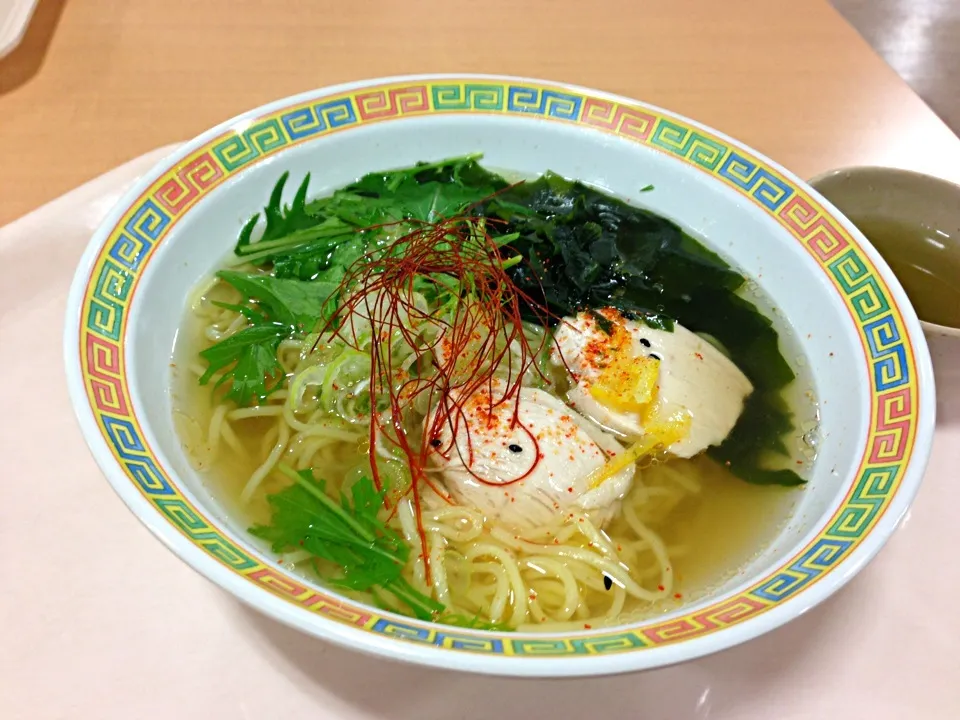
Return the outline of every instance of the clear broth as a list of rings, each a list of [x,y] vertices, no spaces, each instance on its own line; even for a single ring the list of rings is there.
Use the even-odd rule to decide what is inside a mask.
[[[668,612],[712,593],[768,548],[791,515],[799,499],[796,488],[751,485],[732,476],[725,468],[702,456],[691,460],[671,459],[669,467],[694,474],[702,486],[699,493],[682,501],[668,516],[668,523],[654,527],[668,545],[681,544],[686,550],[674,559],[675,594],[673,598],[627,611],[617,619],[621,623]],[[251,449],[251,458],[244,459],[223,448],[214,460],[206,458],[205,437],[213,409],[209,387],[201,387],[188,367],[205,345],[200,321],[188,311],[178,336],[174,355],[172,397],[175,425],[186,453],[202,476],[211,495],[217,499],[231,517],[238,518],[245,526],[268,522],[271,514],[265,497],[287,485],[273,474],[265,480],[248,504],[240,504],[240,492],[262,457],[259,450],[265,429],[271,426],[273,419],[250,419],[232,422],[232,427],[243,447]],[[790,454],[779,459],[783,465],[801,466],[802,475],[813,464],[813,448],[801,436],[815,424],[816,409],[808,376],[800,375],[785,391],[785,396],[795,415],[796,435],[787,441]],[[366,447],[345,443],[332,449],[331,460],[335,464],[366,454]],[[786,357],[798,346],[781,330]],[[341,478],[325,476],[321,466],[316,473],[337,487]],[[619,520],[615,520],[608,531],[614,537]],[[305,578],[316,582],[317,578],[309,573]],[[802,374],[803,362],[794,370]]]

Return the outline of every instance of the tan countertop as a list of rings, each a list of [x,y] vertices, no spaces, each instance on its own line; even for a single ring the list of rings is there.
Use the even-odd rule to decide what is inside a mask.
[[[606,720],[805,720],[835,717],[886,719],[960,717],[960,622],[953,606],[960,584],[960,568],[952,554],[960,539],[955,514],[960,488],[952,479],[960,459],[960,343],[933,343],[938,389],[938,431],[924,486],[906,522],[877,559],[841,593],[778,631],[721,654],[657,671],[612,678],[531,682],[457,675],[368,658],[298,634],[245,608],[191,570],[153,538],[116,497],[89,456],[69,407],[61,359],[61,331],[68,284],[86,240],[111,204],[158,156],[141,158],[0,231],[0,348],[29,348],[29,352],[0,352],[0,394],[14,410],[0,432],[0,479],[7,481],[0,509],[0,564],[6,580],[0,591],[0,716],[7,720],[316,718],[320,720],[465,720],[602,717]],[[259,0],[41,0],[24,45],[0,63],[0,226],[135,155],[184,138],[249,107],[308,88],[382,74],[437,71],[523,74],[599,87],[669,107],[733,135],[805,176],[847,163],[889,163],[960,180],[960,142],[826,4],[815,0],[673,0],[486,2],[404,0],[271,2]]]
[[[678,0],[668,3],[639,0],[549,1],[369,0],[272,3],[265,0],[41,0],[24,43],[0,64],[0,225],[120,163],[163,144],[187,138],[247,108],[303,90],[354,79],[410,72],[483,72],[517,74],[575,83],[628,95],[682,113],[736,137],[806,177],[832,167],[854,163],[889,163],[960,180],[960,141],[867,46],[825,1],[813,0]]]

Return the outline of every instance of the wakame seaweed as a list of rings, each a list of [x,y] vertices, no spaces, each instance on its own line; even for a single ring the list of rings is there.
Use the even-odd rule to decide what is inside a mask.
[[[504,258],[524,257],[508,271],[516,286],[560,316],[610,305],[654,327],[672,331],[674,321],[717,339],[755,387],[735,427],[722,444],[707,451],[744,481],[760,484],[796,485],[804,482],[794,471],[765,469],[761,456],[771,448],[785,453],[782,436],[793,428],[792,418],[780,392],[795,376],[780,351],[776,330],[754,305],[737,293],[746,279],[670,220],[550,172],[531,182],[513,183],[479,165],[476,155],[368,175],[327,197],[306,201],[308,175],[289,207],[280,203],[286,173],[275,188],[265,212],[266,230],[259,242],[251,240],[257,217],[245,226],[236,248],[237,263],[271,264],[276,278],[337,284],[347,267],[375,248],[376,234],[365,229],[394,223],[414,225],[460,215],[484,217],[498,236],[516,236],[503,247]],[[318,318],[325,303],[317,299]],[[528,320],[536,314],[527,308]]]

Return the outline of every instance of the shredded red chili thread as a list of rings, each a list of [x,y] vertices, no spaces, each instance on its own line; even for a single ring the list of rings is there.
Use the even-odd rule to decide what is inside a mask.
[[[523,329],[523,311],[528,309],[544,328],[555,318],[548,308],[518,288],[503,264],[511,255],[508,247],[501,249],[486,229],[503,221],[462,215],[433,222],[404,221],[373,226],[370,230],[414,223],[413,230],[367,254],[348,268],[338,289],[339,305],[321,329],[321,338],[331,332],[349,347],[361,349],[355,317],[368,321],[373,338],[370,355],[370,393],[372,413],[369,435],[369,456],[372,478],[378,491],[384,490],[375,453],[380,436],[397,446],[405,457],[411,474],[410,493],[415,509],[427,584],[431,583],[426,534],[421,517],[421,493],[424,485],[452,505],[452,499],[432,482],[425,470],[429,454],[434,451],[446,457],[455,450],[472,476],[486,483],[471,470],[473,455],[466,405],[481,403],[490,423],[495,422],[495,409],[512,402],[511,429],[520,426],[534,442],[533,465],[521,476],[509,482],[518,482],[533,472],[541,457],[535,436],[519,420],[520,390],[524,376],[532,369],[549,384],[535,360],[544,347],[533,348]],[[460,296],[452,307],[452,318],[428,313],[416,306],[414,292],[417,279],[449,291],[452,285]],[[424,350],[416,362],[428,362],[434,372],[399,375],[391,360],[397,334],[410,347]],[[437,408],[417,447],[413,446],[403,427],[416,399],[426,393],[428,406]],[[440,336],[432,345],[426,345],[418,327],[430,323]],[[463,458],[457,440],[461,425],[466,431],[467,458]],[[445,448],[436,445],[444,427],[452,432]],[[387,398],[386,409],[378,409],[378,398]],[[499,369],[505,372],[506,380],[494,377]]]

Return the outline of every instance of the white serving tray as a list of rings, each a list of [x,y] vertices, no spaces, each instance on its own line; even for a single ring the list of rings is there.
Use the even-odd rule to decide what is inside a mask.
[[[128,186],[173,147],[134,160],[0,230],[0,484],[0,628],[0,714],[5,720],[69,718],[190,720],[264,718],[451,720],[601,718],[605,720],[819,720],[836,717],[877,720],[936,720],[960,717],[960,494],[960,341],[941,338],[932,342],[938,389],[938,427],[927,477],[909,517],[877,559],[836,596],[789,625],[737,648],[684,665],[630,676],[556,681],[525,681],[461,675],[368,658],[303,636],[246,608],[190,570],[150,535],[116,497],[90,457],[73,418],[62,370],[61,336],[67,292],[74,268],[95,226]]]

